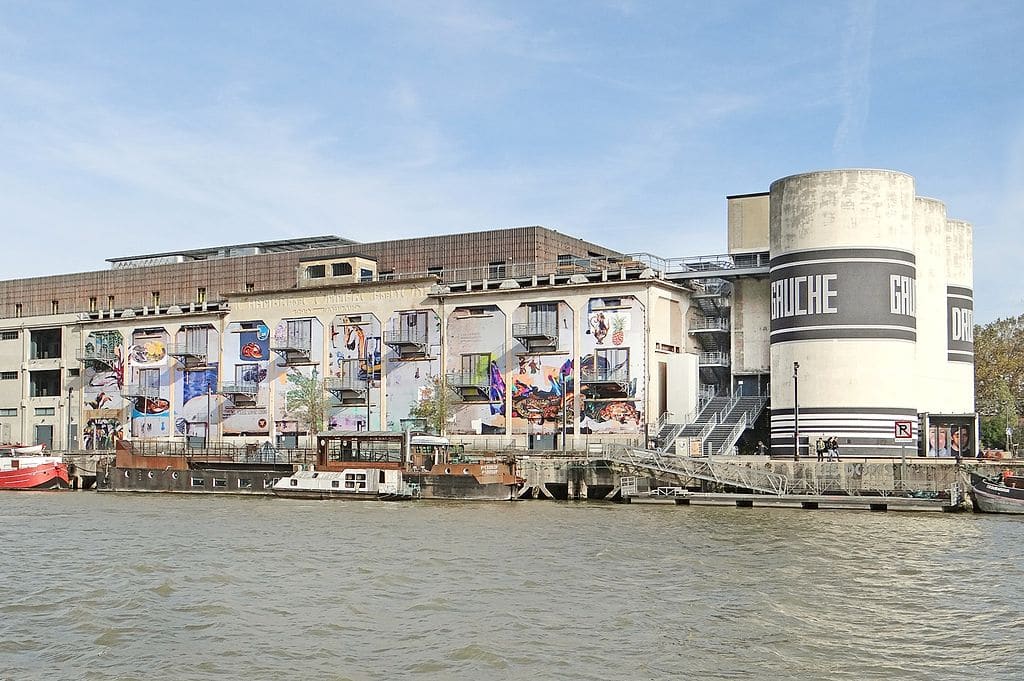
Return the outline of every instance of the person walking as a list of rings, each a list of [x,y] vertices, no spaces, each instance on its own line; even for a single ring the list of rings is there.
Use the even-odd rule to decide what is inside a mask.
[[[840,461],[839,456],[839,452],[838,441],[836,437],[832,435],[827,442],[828,460]]]
[[[819,435],[817,439],[815,444],[815,448],[817,456],[817,461],[823,461],[825,453],[826,447],[826,442],[823,436]]]

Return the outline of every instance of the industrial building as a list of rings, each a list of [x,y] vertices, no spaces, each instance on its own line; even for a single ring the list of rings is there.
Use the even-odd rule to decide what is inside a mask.
[[[617,252],[540,226],[367,243],[327,236],[112,258],[108,270],[0,282],[0,441],[43,442],[58,450],[108,450],[118,439],[243,447],[271,442],[286,448],[306,445],[311,429],[289,395],[313,385],[329,396],[323,428],[340,431],[421,429],[423,402],[443,401],[448,436],[472,450],[583,450],[603,443],[686,448],[692,454],[731,454],[744,432],[762,422],[774,455],[811,454],[817,436],[835,436],[847,456],[892,456],[914,446],[924,455],[968,454],[974,442],[971,226],[947,217],[942,203],[916,196],[913,177],[888,170],[836,170],[780,178],[764,193],[728,196],[727,254],[687,257]]]

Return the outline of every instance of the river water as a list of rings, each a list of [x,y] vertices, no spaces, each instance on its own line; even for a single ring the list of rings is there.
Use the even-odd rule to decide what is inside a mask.
[[[386,503],[68,492],[0,494],[0,577],[0,679],[276,680],[281,679],[666,679],[1024,679],[1024,626],[1018,592],[1024,584],[1024,517],[591,504],[532,501],[512,503]]]

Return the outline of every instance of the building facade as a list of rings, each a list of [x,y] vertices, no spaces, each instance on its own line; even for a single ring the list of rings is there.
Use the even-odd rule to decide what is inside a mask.
[[[770,396],[770,448],[775,455],[808,454],[818,436],[834,436],[848,455],[889,456],[917,447],[924,454],[968,453],[974,440],[971,226],[947,217],[942,203],[915,196],[913,177],[892,171],[848,170],[805,174],[777,180],[768,192],[728,197],[727,255],[668,259],[646,254],[624,254],[538,226],[362,244],[329,236],[111,259],[109,270],[0,282],[0,442],[44,442],[54,449],[110,450],[118,439],[242,447],[269,442],[288,447],[306,445],[310,429],[296,396],[312,388],[329,396],[322,428],[337,430],[401,430],[424,427],[422,405],[444,394],[445,432],[471,449],[581,449],[608,442],[671,447],[680,434],[700,439],[700,453],[728,453],[742,429],[756,424],[763,402],[738,399]],[[911,432],[899,439],[897,430],[909,422]]]

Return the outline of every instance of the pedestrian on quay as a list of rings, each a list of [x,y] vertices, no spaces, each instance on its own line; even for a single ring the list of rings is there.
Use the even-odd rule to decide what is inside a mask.
[[[833,436],[828,439],[827,445],[828,453],[828,460],[840,461],[838,441],[836,437]]]
[[[819,435],[817,439],[815,444],[815,448],[817,456],[817,461],[823,461],[826,449],[826,442],[822,435]]]
[[[756,448],[756,455],[762,456],[766,455],[767,449],[763,441],[758,441]]]

